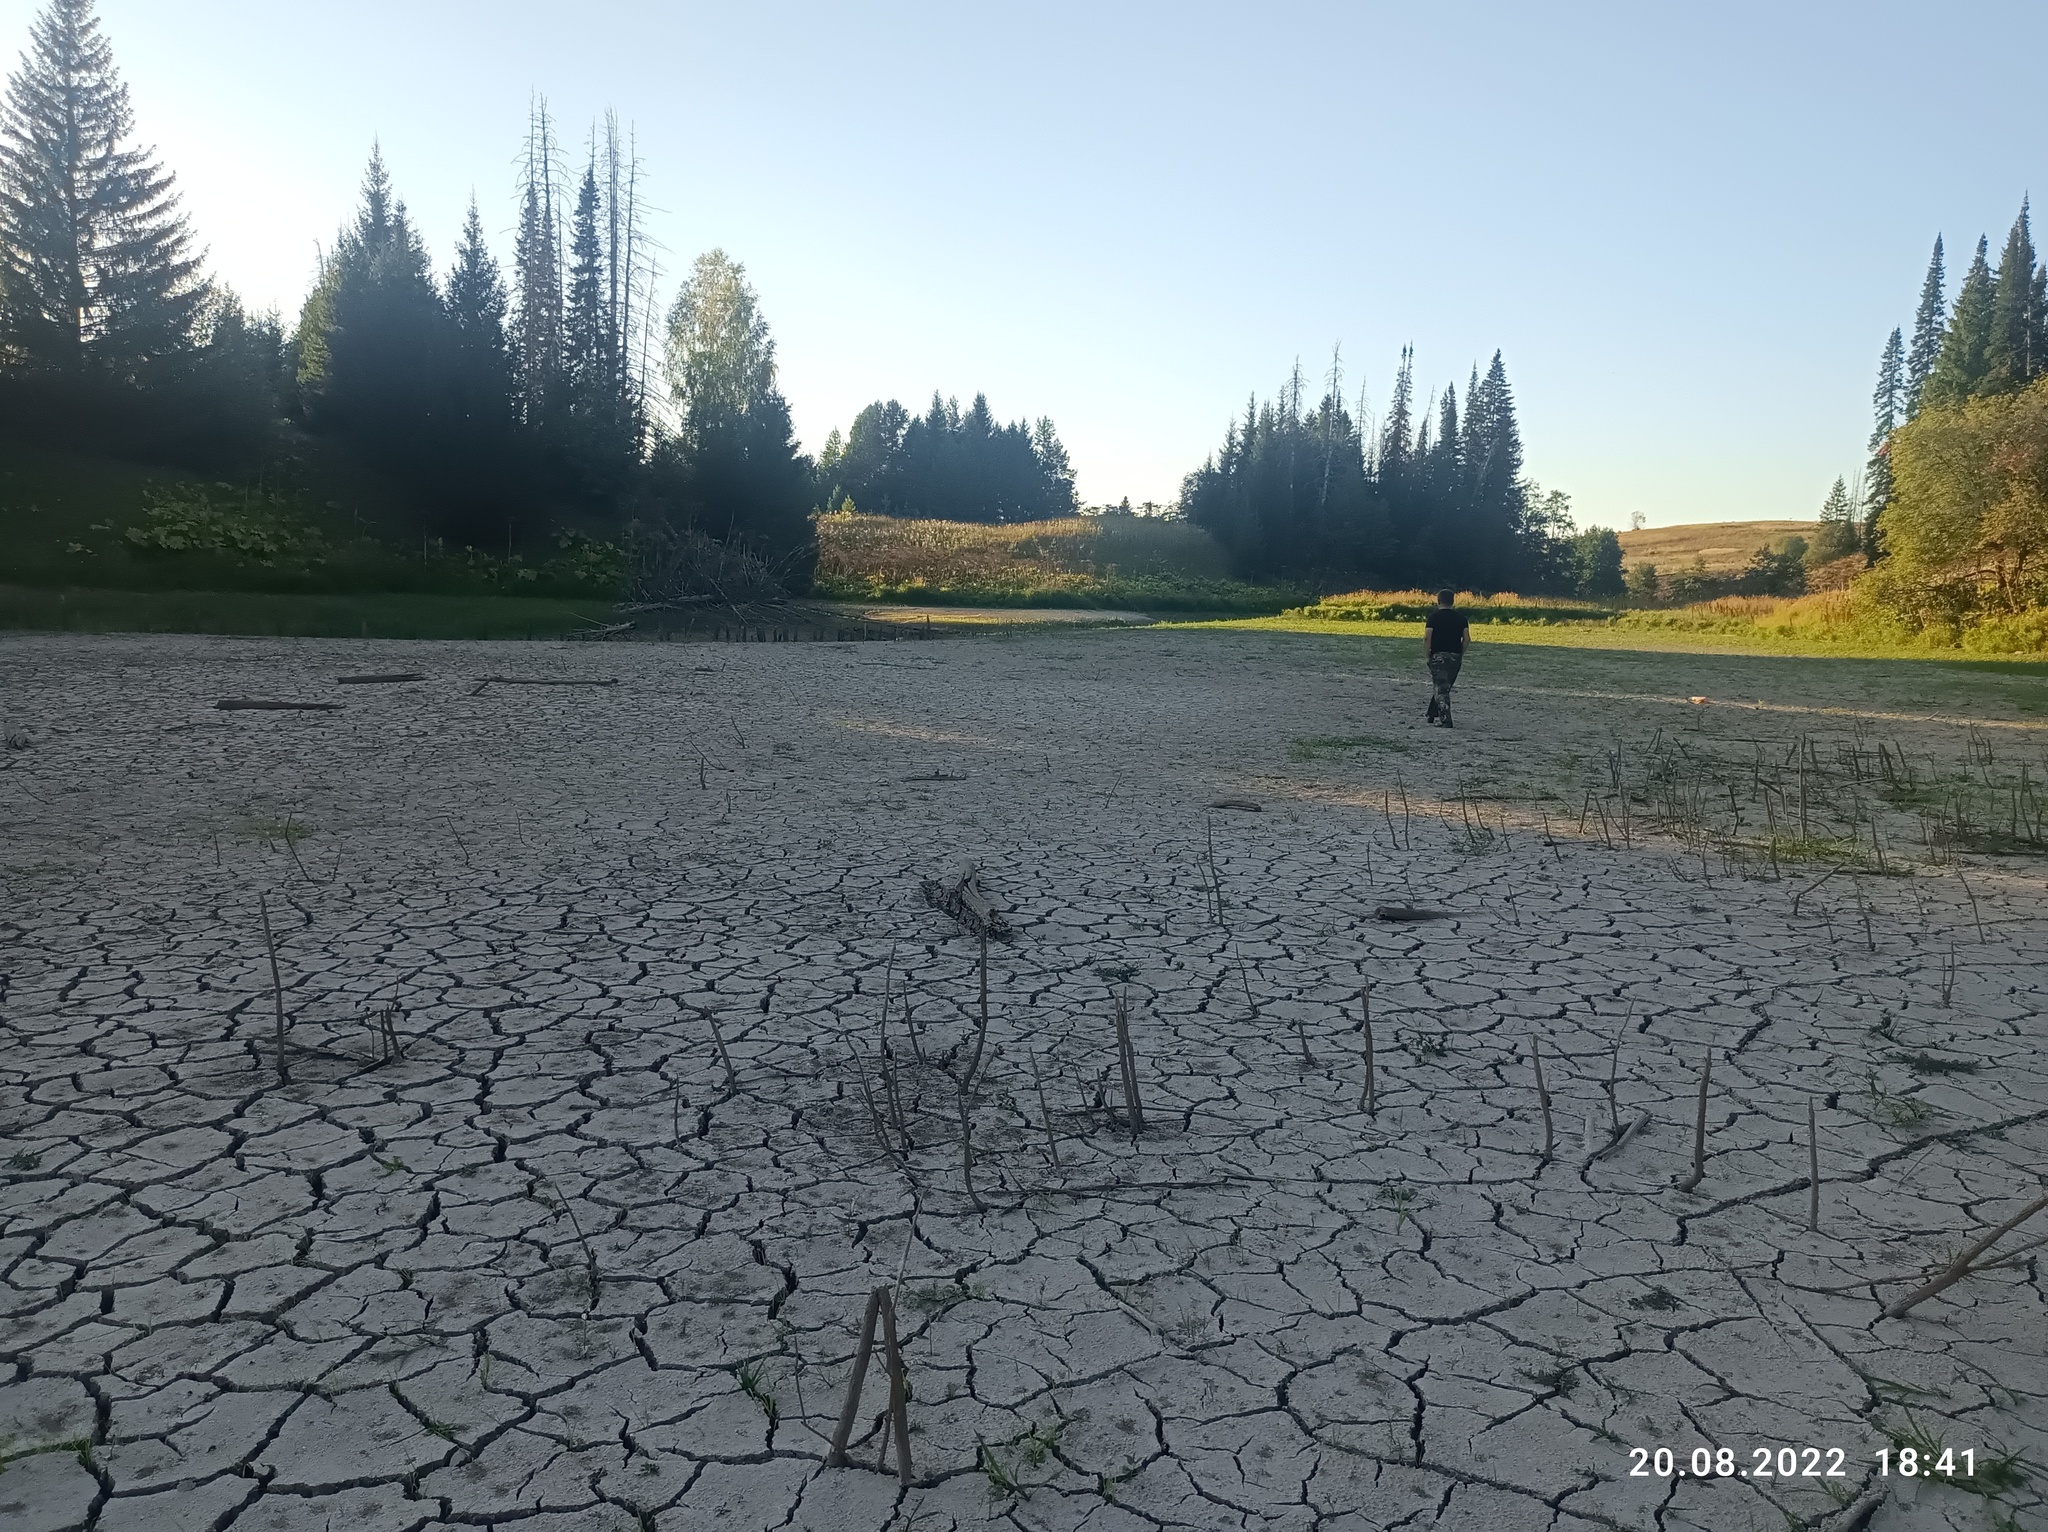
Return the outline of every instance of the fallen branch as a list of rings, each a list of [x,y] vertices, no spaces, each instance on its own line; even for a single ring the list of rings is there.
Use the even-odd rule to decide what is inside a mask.
[[[1842,866],[1838,865],[1813,882],[1796,893],[1792,901],[1791,912],[1795,919],[1799,912],[1800,901],[1807,895],[1813,892],[1843,870]]]
[[[1263,812],[1263,805],[1256,801],[1244,798],[1231,797],[1214,800],[1206,806],[1212,809],[1223,809],[1253,812]]]
[[[1936,1295],[1977,1269],[1973,1263],[2002,1237],[2048,1207],[2048,1194],[2043,1194],[1958,1255],[1940,1274],[1890,1305],[1885,1312],[1885,1318],[1899,1318],[1927,1299]]]
[[[389,684],[424,681],[429,678],[423,673],[409,672],[405,673],[369,673],[336,677],[336,684],[345,685]]]
[[[477,684],[469,695],[478,696],[490,685],[539,686],[578,686],[611,687],[619,684],[618,678],[552,678],[490,676],[477,679]]]
[[[1612,1136],[1609,1143],[1583,1158],[1579,1167],[1582,1171],[1599,1160],[1618,1152],[1653,1121],[1651,1115],[1647,1110],[1640,1112],[1631,1122]]]
[[[1541,1060],[1540,1038],[1532,1038],[1531,1049],[1536,1086],[1538,1091],[1544,1130],[1543,1162],[1547,1163],[1553,1156],[1553,1122],[1550,1096],[1547,1090]]]
[[[928,879],[921,881],[921,892],[927,905],[952,917],[973,934],[983,939],[1007,939],[1012,933],[1006,921],[979,887],[977,866],[970,862],[963,862],[957,867],[950,884]]]

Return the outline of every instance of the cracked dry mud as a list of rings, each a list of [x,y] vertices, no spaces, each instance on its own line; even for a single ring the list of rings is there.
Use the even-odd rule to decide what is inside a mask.
[[[52,732],[4,761],[4,1024],[0,1054],[0,1524],[10,1530],[809,1528],[1913,1528],[2047,1525],[2048,1310],[2033,1253],[1972,1276],[1898,1321],[1882,1306],[2036,1192],[2048,1134],[2040,864],[2014,856],[1932,866],[1892,818],[1893,877],[1734,867],[1640,825],[1617,844],[1581,815],[1613,743],[1782,760],[1795,742],[2040,762],[2039,681],[1930,668],[1481,648],[1460,689],[1460,731],[1427,731],[1411,644],[1155,631],[931,644],[617,648],[16,636],[0,646],[5,710]],[[896,1284],[910,1378],[914,1483],[877,1470],[872,1439],[845,1470],[820,1471],[868,1291]],[[977,945],[919,899],[918,880],[972,856],[1018,935],[990,949],[991,1031],[972,1114],[981,1213],[963,1195],[954,1087],[974,1032]],[[1632,1478],[1631,1447],[1841,1447],[1843,1478]],[[2021,1461],[1997,1499],[1873,1477],[1907,1418],[1925,1437]],[[878,1093],[884,985],[897,989],[889,1047],[912,1149],[885,1155],[862,1086]],[[1122,1132],[1110,987],[1128,988],[1146,1128]],[[268,896],[290,1024],[290,1085],[278,1085],[258,894]],[[1583,1167],[1585,1135],[1608,1136],[1607,1061],[1620,1035],[1617,1114],[1654,1119],[1616,1154]],[[1715,1049],[1704,1181],[1683,1193],[1701,1051]],[[217,713],[221,696],[340,699],[337,713]],[[1543,1039],[1558,1143],[1547,1166],[1526,1045]],[[1823,1225],[1806,1229],[1806,1109],[1819,1103]],[[617,688],[472,688],[477,675],[619,676]],[[1366,1113],[1358,996],[1372,986],[1378,1110]],[[340,673],[417,668],[423,684],[335,688]],[[393,1005],[406,1056],[380,1062],[371,1019]],[[1447,908],[1435,924],[1376,922],[1386,902]],[[1049,1163],[1034,1053],[1062,1163]]]

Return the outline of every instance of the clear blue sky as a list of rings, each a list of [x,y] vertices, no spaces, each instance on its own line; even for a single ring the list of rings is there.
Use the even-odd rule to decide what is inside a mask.
[[[542,91],[573,136],[609,105],[636,126],[671,272],[714,244],[746,263],[778,340],[783,383],[808,448],[873,398],[985,391],[999,417],[1054,416],[1090,501],[1170,499],[1253,390],[1270,396],[1298,355],[1314,376],[1340,341],[1350,382],[1384,405],[1400,345],[1415,344],[1419,385],[1458,381],[1499,346],[1517,393],[1532,475],[1572,494],[1581,524],[1812,516],[1833,477],[1861,463],[1877,354],[1891,326],[1908,323],[1933,236],[1947,235],[1953,282],[1980,231],[1998,241],[2043,165],[2041,74],[2048,9],[2037,4],[1397,5],[602,3],[356,0],[342,7],[253,0],[100,0],[145,136],[176,172],[216,272],[255,302],[295,313],[322,243],[350,211],[371,138],[442,262],[473,187],[502,257],[509,252],[515,160],[531,93]],[[37,0],[0,0],[0,52],[13,66]]]

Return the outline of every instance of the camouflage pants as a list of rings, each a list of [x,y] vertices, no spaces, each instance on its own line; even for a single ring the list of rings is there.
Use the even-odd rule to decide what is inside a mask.
[[[1428,666],[1434,690],[1430,708],[1431,721],[1450,722],[1450,695],[1462,665],[1462,653],[1441,651],[1428,655]]]

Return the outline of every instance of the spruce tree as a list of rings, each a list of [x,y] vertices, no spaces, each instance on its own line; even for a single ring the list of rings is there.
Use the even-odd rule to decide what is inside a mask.
[[[1381,479],[1397,481],[1406,475],[1413,448],[1412,411],[1413,382],[1412,377],[1413,346],[1403,346],[1394,387],[1380,439],[1378,454],[1378,472]]]
[[[512,328],[516,403],[521,420],[533,429],[549,425],[562,398],[564,366],[562,268],[552,126],[544,100],[536,102],[530,118],[526,153],[522,170],[521,209],[514,250],[514,302]]]
[[[1982,236],[1958,294],[1940,353],[1923,393],[1923,404],[1954,408],[1979,392],[1987,373],[1997,284],[1987,261],[1988,243]]]
[[[90,0],[53,0],[31,26],[30,43],[0,105],[0,358],[30,369],[75,372],[94,367],[134,381],[157,363],[189,353],[208,294],[172,181],[148,150],[131,146],[134,114]]]
[[[1914,320],[1912,344],[1906,363],[1904,404],[1905,417],[1910,420],[1920,409],[1925,387],[1941,352],[1946,310],[1943,240],[1937,236]]]
[[[594,159],[580,184],[572,223],[566,316],[564,322],[564,368],[574,412],[592,421],[609,420],[616,381],[614,338],[608,307],[605,253],[599,232],[600,201]]]
[[[1820,526],[1806,554],[1807,563],[1814,565],[1829,562],[1855,553],[1860,544],[1856,523],[1856,510],[1847,484],[1839,475],[1827,495],[1819,514]]]
[[[1888,446],[1889,438],[1900,422],[1905,406],[1905,367],[1902,332],[1896,327],[1891,333],[1882,352],[1878,377],[1873,396],[1874,424],[1868,444],[1869,460],[1866,476],[1866,520],[1872,524],[1889,500],[1892,486]]]
[[[499,265],[485,241],[476,199],[472,196],[446,285],[446,307],[460,346],[465,352],[503,357],[506,341],[507,297]]]
[[[312,424],[357,436],[370,451],[404,459],[432,442],[445,405],[447,317],[425,248],[393,190],[379,149],[373,145],[356,220],[341,232],[302,311],[297,335],[299,388],[304,412]]]
[[[1985,374],[1977,392],[1984,394],[2016,392],[2039,375],[2048,361],[2042,349],[2042,273],[2038,267],[2031,238],[2028,205],[2024,202],[2003,249],[1996,277],[1985,358]]]
[[[510,376],[506,331],[507,297],[499,265],[486,244],[476,201],[473,195],[446,285],[444,304],[449,320],[455,357],[454,381],[457,413],[479,424],[499,425],[505,420],[509,400]]]

